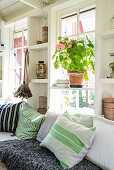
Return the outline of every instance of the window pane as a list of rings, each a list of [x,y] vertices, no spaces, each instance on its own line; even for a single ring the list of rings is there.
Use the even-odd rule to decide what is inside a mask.
[[[71,114],[76,113],[90,114],[94,114],[94,90],[88,89],[89,90],[85,90],[69,89],[69,90],[64,88],[64,91],[63,89],[59,89],[55,90],[56,89],[51,89],[51,98],[50,105],[52,110],[56,110],[61,111],[63,112],[67,110],[70,111]],[[94,34],[95,28],[95,9],[90,9],[89,11],[86,7],[86,9],[80,10],[79,18],[79,22],[77,23],[77,16],[76,14],[71,16],[71,14],[62,17],[61,21],[62,31],[62,36],[66,36],[71,40],[76,40],[77,38],[77,24],[78,24],[79,31],[78,38],[80,39],[85,37],[85,41],[86,39],[85,34],[83,33],[87,32],[89,33],[86,33],[89,39],[95,44],[95,32]],[[84,81],[84,86],[90,88],[94,88],[95,80],[95,76],[90,69],[89,71],[88,69],[88,73],[89,81]],[[66,70],[64,71],[61,67],[60,69],[56,71],[58,76],[55,77],[58,79],[63,79],[67,78],[68,80],[68,76],[65,76]],[[92,33],[89,32],[92,31]]]
[[[24,46],[27,46],[27,31],[28,30],[24,31]]]
[[[95,9],[92,10],[83,12],[84,11],[80,12],[79,30],[79,32],[82,33],[92,31],[96,30],[95,29]]]
[[[76,40],[78,38],[76,36],[73,36],[69,37],[69,40]]]
[[[18,49],[17,50],[16,49],[14,53],[15,61],[15,66],[22,66],[22,49]]]
[[[62,20],[62,36],[65,36],[76,35],[77,31],[77,15],[73,15],[75,16],[67,17],[63,17]]]
[[[14,48],[22,47],[22,32],[17,32],[19,33],[15,33],[14,38]]]
[[[22,82],[22,49],[17,49],[16,51],[15,49],[14,56],[14,70],[13,74],[14,80],[14,89],[16,90],[18,87]]]
[[[50,109],[52,110],[57,109],[55,110],[63,112],[67,110],[72,114],[76,113],[89,114],[94,114],[94,90],[79,90],[81,91],[77,90],[63,90],[57,89],[59,90],[52,89],[51,92],[51,98],[54,100],[51,100],[51,104],[50,102],[51,107]]]

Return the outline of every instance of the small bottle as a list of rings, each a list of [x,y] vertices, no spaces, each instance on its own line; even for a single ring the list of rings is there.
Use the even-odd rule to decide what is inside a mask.
[[[111,26],[113,30],[114,28],[114,14],[113,17],[111,19]]]

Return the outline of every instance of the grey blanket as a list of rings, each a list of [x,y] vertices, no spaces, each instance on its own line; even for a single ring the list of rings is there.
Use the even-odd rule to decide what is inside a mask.
[[[8,170],[63,170],[59,162],[54,155],[54,154],[45,148],[39,146],[39,142],[35,139],[31,139],[31,140],[12,140],[1,142],[0,143],[0,160],[7,166]],[[98,167],[92,163],[85,159],[82,161],[77,165],[70,169],[71,170],[100,170],[102,169]]]

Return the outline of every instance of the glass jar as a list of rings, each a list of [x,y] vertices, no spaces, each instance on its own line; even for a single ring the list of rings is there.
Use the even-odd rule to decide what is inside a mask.
[[[46,77],[46,64],[44,64],[44,61],[38,61],[38,64],[36,64],[36,75],[38,79],[45,79]]]

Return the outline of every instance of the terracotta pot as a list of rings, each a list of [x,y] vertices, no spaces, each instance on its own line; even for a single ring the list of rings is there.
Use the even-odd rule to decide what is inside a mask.
[[[106,103],[114,103],[114,98],[103,98],[103,102]]]
[[[70,84],[75,85],[82,85],[83,83],[84,78],[83,77],[84,72],[81,73],[77,71],[72,71],[68,70],[69,82]]]
[[[110,119],[108,120],[113,120],[114,122],[114,109],[108,108],[104,108],[104,114],[105,118]]]

